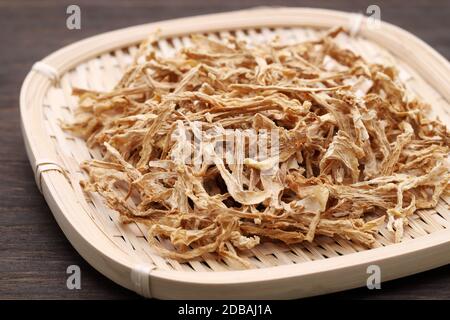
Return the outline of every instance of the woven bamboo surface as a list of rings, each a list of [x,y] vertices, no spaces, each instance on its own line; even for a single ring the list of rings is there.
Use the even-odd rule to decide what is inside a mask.
[[[80,63],[65,70],[59,70],[58,79],[41,86],[36,101],[41,98],[42,104],[33,107],[39,108],[38,118],[32,122],[40,122],[50,140],[30,142],[31,163],[38,163],[37,183],[42,185],[44,196],[52,198],[61,212],[72,212],[71,217],[56,218],[72,243],[80,241],[82,237],[76,228],[71,229],[68,225],[92,224],[84,232],[92,234],[92,239],[102,239],[98,245],[92,244],[97,250],[77,248],[93,265],[113,263],[105,258],[99,262],[96,256],[100,250],[105,257],[112,257],[120,251],[122,261],[128,258],[135,265],[144,265],[150,270],[163,271],[164,276],[174,271],[212,273],[223,275],[222,271],[232,271],[228,265],[208,255],[196,260],[183,263],[161,257],[146,241],[146,226],[134,223],[125,225],[120,223],[118,213],[108,208],[98,194],[91,194],[87,198],[80,188],[79,181],[87,178],[78,165],[84,160],[103,157],[99,151],[88,149],[84,141],[62,130],[59,125],[60,121],[71,122],[78,101],[71,94],[73,87],[104,91],[112,89],[123,73],[137,50],[136,39],[132,39],[128,45],[91,55]],[[349,48],[361,55],[368,61],[395,65],[400,71],[400,77],[410,91],[432,105],[434,115],[450,125],[449,100],[448,91],[446,96],[432,84],[421,76],[421,70],[409,62],[411,58],[400,52],[384,49],[383,41],[377,42],[362,36],[344,36],[339,40],[341,45]],[[331,264],[342,256],[349,256],[367,249],[344,239],[319,238],[315,242],[288,246],[270,243],[265,243],[248,252],[247,256],[257,270],[288,265],[299,265],[308,262],[329,260]],[[401,246],[405,247],[408,243],[446,232],[443,239],[447,239],[446,251],[448,248],[448,230],[450,226],[450,197],[442,197],[434,210],[420,210],[410,218]],[[269,41],[277,35],[284,43],[296,42],[317,37],[325,30],[319,27],[296,27],[264,26],[205,32],[207,36],[218,40],[232,34],[251,43]],[[174,35],[161,40],[157,44],[157,49],[164,55],[171,55],[174,51],[190,44],[188,35]],[[393,243],[393,235],[384,228],[377,234],[374,253],[378,252],[376,248],[400,246]],[[109,266],[95,266],[122,285],[136,289],[133,281],[117,280],[120,276],[114,274],[125,272],[119,267],[111,271]],[[29,117],[23,115],[25,135],[33,135]],[[46,144],[46,151],[37,151],[33,144]],[[161,297],[179,297],[184,296],[165,292]],[[47,171],[40,172],[40,164],[50,166]],[[426,269],[443,263],[441,261],[422,267]],[[56,175],[60,182],[67,180],[70,184],[58,185]],[[317,293],[338,290],[331,287],[327,290],[318,290]],[[169,241],[161,240],[165,247],[171,248]],[[254,270],[240,271],[239,276],[248,273]],[[350,281],[348,287],[359,285]],[[41,159],[51,159],[47,163]],[[42,182],[44,176],[49,181]]]

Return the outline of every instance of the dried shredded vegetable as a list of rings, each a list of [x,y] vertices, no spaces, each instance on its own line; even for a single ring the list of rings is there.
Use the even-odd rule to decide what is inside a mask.
[[[174,53],[171,57],[160,57],[153,45],[157,38],[145,42],[134,61],[112,92],[96,92],[78,89],[79,103],[75,122],[63,126],[87,141],[89,147],[101,149],[105,157],[81,164],[90,179],[81,183],[85,191],[99,193],[110,207],[120,213],[123,222],[139,222],[149,226],[147,239],[162,255],[186,261],[212,252],[234,267],[251,267],[250,262],[243,253],[264,241],[280,241],[288,245],[307,241],[311,242],[320,236],[345,238],[368,247],[373,246],[378,229],[385,224],[400,242],[408,217],[418,209],[435,207],[440,196],[448,187],[449,171],[446,163],[449,149],[449,136],[446,128],[440,121],[427,119],[428,104],[408,96],[395,68],[367,62],[350,50],[340,48],[335,40],[344,30],[337,27],[318,40],[285,45],[278,42],[262,45],[249,45],[230,36],[224,44],[199,35],[191,36],[192,45]],[[245,132],[252,132],[265,140],[271,155],[250,158],[249,151],[254,146]],[[216,146],[229,141],[234,148],[221,154]],[[162,245],[160,239],[169,239],[172,247]],[[267,138],[269,132],[276,132],[277,140]],[[202,149],[191,159],[198,144]]]

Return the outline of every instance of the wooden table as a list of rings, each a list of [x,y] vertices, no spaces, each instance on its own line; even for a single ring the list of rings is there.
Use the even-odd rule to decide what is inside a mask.
[[[24,1],[0,0],[0,211],[0,299],[90,299],[139,298],[135,294],[113,283],[88,265],[77,253],[63,235],[35,184],[33,174],[26,156],[20,130],[19,107],[19,92],[22,81],[33,63],[58,48],[91,35],[131,25],[178,17],[265,5],[275,5],[316,7],[363,12],[369,4],[375,3],[381,7],[382,19],[398,25],[412,32],[427,42],[446,57],[450,59],[450,2],[446,0],[384,1],[364,1],[360,0],[342,1],[254,1],[232,0],[177,0],[79,1],[28,0]],[[423,299],[450,299],[450,265],[414,276],[382,284],[382,290],[357,289],[320,298],[400,299],[404,298]],[[67,30],[66,25],[66,7],[73,3],[79,4],[82,12],[82,30]],[[74,264],[80,266],[82,290],[68,290],[66,286],[66,267]]]

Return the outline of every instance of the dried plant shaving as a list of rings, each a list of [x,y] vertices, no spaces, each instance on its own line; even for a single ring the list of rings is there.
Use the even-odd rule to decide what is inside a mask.
[[[449,173],[447,163],[449,137],[446,127],[440,122],[426,117],[429,106],[418,99],[409,99],[395,68],[367,62],[350,50],[340,48],[333,39],[344,30],[335,28],[320,39],[289,45],[274,43],[258,46],[250,46],[232,37],[220,43],[199,35],[191,36],[192,46],[178,51],[171,57],[161,57],[154,48],[155,39],[144,43],[135,59],[115,88],[108,93],[74,89],[80,100],[75,122],[64,127],[85,139],[90,147],[102,149],[105,158],[82,163],[90,179],[81,183],[86,192],[98,192],[110,207],[120,213],[123,221],[144,223],[150,227],[147,238],[162,255],[181,260],[191,260],[213,252],[233,267],[250,267],[251,263],[244,253],[265,241],[283,242],[288,245],[306,241],[313,242],[318,236],[339,237],[370,247],[374,245],[377,232],[386,222],[396,241],[401,241],[408,217],[417,210],[436,206],[440,195],[448,189]],[[247,128],[259,131],[276,129],[279,134],[279,152],[276,158],[255,159],[247,158],[244,150],[250,146],[235,136]],[[199,167],[186,162],[194,145],[182,132],[189,132],[202,141],[204,159]],[[230,140],[227,129],[234,129],[235,152],[223,155],[215,153],[215,144]],[[162,246],[161,239],[168,239],[173,247]],[[227,158],[240,159],[228,165]],[[271,175],[262,174],[269,169],[273,171]],[[194,123],[202,123],[199,130]]]

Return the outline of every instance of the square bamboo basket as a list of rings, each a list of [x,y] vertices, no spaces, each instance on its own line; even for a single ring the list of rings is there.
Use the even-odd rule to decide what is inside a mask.
[[[175,49],[189,45],[188,34],[201,33],[218,40],[231,33],[250,42],[264,43],[277,35],[286,42],[309,39],[334,26],[345,26],[353,32],[341,44],[349,47],[370,61],[383,62],[396,65],[407,88],[432,105],[434,114],[450,125],[450,63],[426,44],[408,32],[384,22],[376,29],[371,28],[366,18],[343,12],[301,8],[261,8],[235,12],[186,18],[137,26],[103,34],[76,43],[61,49],[36,64],[26,78],[22,87],[20,101],[23,134],[31,164],[35,171],[36,182],[49,205],[59,225],[76,250],[94,267],[113,281],[146,297],[167,298],[221,298],[294,298],[322,294],[366,285],[368,265],[378,265],[381,269],[381,280],[386,281],[450,263],[450,198],[442,197],[435,209],[419,211],[410,218],[403,242],[394,244],[392,234],[383,228],[378,234],[375,248],[367,250],[356,244],[342,239],[322,239],[316,242],[289,246],[266,243],[251,251],[249,258],[257,268],[246,270],[231,270],[229,266],[206,255],[200,260],[182,263],[159,256],[146,241],[144,227],[136,224],[123,225],[119,222],[118,214],[106,206],[98,195],[93,194],[87,199],[78,184],[85,177],[78,166],[81,161],[102,156],[96,151],[88,149],[83,140],[76,138],[60,129],[59,120],[70,121],[77,102],[71,94],[72,87],[107,90],[113,87],[129,63],[139,43],[154,31],[159,30],[162,38],[157,44],[161,54],[170,54]]]

